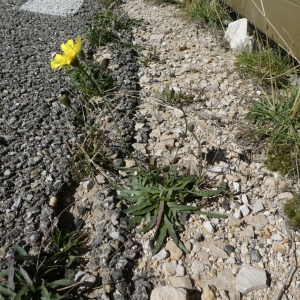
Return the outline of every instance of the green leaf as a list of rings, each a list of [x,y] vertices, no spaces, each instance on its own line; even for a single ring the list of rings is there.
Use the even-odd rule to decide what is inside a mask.
[[[200,211],[196,211],[193,213],[200,215],[206,215],[207,217],[214,218],[221,218],[225,219],[229,217],[227,215],[219,214],[212,213],[206,212],[199,210]]]
[[[152,211],[157,208],[158,205],[152,205],[140,211],[138,211],[132,212],[132,215],[143,215],[147,214],[147,213]]]
[[[147,224],[147,225],[140,230],[138,231],[141,232],[146,232],[153,228],[155,226],[156,222],[156,217],[153,217]]]
[[[17,245],[13,245],[12,248],[16,250],[20,255],[25,256],[29,256],[27,252],[21,247]]]
[[[180,205],[176,204],[173,202],[167,202],[168,207],[171,208],[176,209],[178,211],[183,212],[187,212],[198,211],[199,209],[199,208],[192,206],[184,205]]]
[[[44,285],[43,283],[41,287],[42,296],[43,298],[41,299],[47,300],[51,300],[50,296],[48,292],[48,291]]]
[[[13,299],[14,300],[21,300],[23,295],[25,295],[28,289],[28,286],[27,285],[21,288],[21,289]]]
[[[153,250],[153,255],[155,255],[160,249],[167,236],[167,227],[164,223],[164,227],[163,225],[159,230],[159,233],[155,246]]]
[[[55,288],[63,286],[67,286],[71,285],[75,283],[75,281],[70,279],[64,278],[66,279],[63,279],[57,280],[51,283],[47,284],[49,286],[52,288]]]
[[[142,220],[143,218],[138,216],[138,217],[125,218],[122,220],[126,221],[127,225],[128,223],[127,230],[129,231],[137,224],[139,224]]]
[[[176,245],[178,245],[179,241],[175,231],[173,225],[169,220],[165,214],[164,217],[164,223],[166,226],[168,230],[168,232],[172,238]]]
[[[0,292],[3,296],[4,295],[12,297],[16,296],[16,293],[11,290],[8,288],[6,288],[0,285]]]
[[[140,211],[141,209],[145,209],[144,208],[149,206],[150,205],[154,205],[150,202],[152,201],[145,201],[145,202],[135,205],[123,210],[124,213],[131,213],[136,211]]]
[[[185,246],[184,245],[181,241],[179,241],[178,246],[181,250],[183,250],[187,255],[189,253]]]
[[[35,292],[35,288],[34,287],[33,282],[30,278],[27,272],[20,266],[20,272],[22,275],[25,281],[29,287],[33,292]]]

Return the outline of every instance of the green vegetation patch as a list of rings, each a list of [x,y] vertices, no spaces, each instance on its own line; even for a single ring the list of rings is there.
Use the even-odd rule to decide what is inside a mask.
[[[296,229],[300,229],[300,203],[299,199],[295,198],[292,199],[287,201],[287,202],[284,206],[284,211],[291,223],[292,227],[293,227]]]
[[[155,246],[153,250],[154,254],[158,252],[168,236],[172,237],[177,246],[187,253],[187,251],[183,244],[179,239],[178,232],[182,227],[183,223],[181,216],[189,213],[202,214],[214,218],[227,218],[226,215],[215,214],[202,210],[202,207],[191,205],[193,200],[200,199],[211,200],[225,192],[225,185],[216,189],[209,188],[208,182],[202,177],[188,175],[182,174],[178,175],[178,166],[173,166],[162,169],[158,168],[154,163],[147,166],[140,165],[136,171],[128,168],[121,169],[128,173],[130,181],[125,188],[120,186],[114,186],[119,192],[119,197],[125,200],[130,206],[123,211],[129,216],[124,219],[128,225],[128,231],[139,224],[143,227],[139,232],[147,232],[152,229],[156,240]]]

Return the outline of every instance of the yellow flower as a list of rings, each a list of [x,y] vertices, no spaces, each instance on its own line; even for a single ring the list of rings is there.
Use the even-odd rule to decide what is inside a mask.
[[[74,45],[74,41],[71,39],[66,42],[66,43],[61,44],[61,48],[63,52],[63,54],[56,54],[52,60],[50,65],[52,69],[58,68],[60,69],[64,66],[65,66],[67,71],[71,65],[77,60],[77,56],[81,50],[82,43],[81,42],[81,38],[79,35],[76,40],[76,42]]]

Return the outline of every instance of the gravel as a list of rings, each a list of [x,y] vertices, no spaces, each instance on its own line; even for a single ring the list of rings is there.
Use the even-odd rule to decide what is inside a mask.
[[[54,51],[60,52],[60,44],[70,38],[75,38],[87,29],[87,21],[97,7],[97,1],[86,1],[76,15],[72,16],[58,17],[28,12],[18,8],[24,1],[1,1],[0,5],[1,13],[1,28],[0,63],[1,67],[0,106],[0,223],[1,237],[0,246],[5,248],[13,244],[26,245],[31,245],[32,253],[36,253],[42,237],[52,223],[56,213],[48,204],[51,197],[57,197],[58,201],[62,201],[62,191],[71,183],[70,168],[70,154],[69,147],[72,136],[71,127],[67,123],[73,119],[59,103],[58,99],[61,89],[66,89],[68,85],[62,73],[51,71],[49,64]]]
[[[219,45],[222,41],[218,33],[211,33],[199,24],[188,24],[174,17],[179,11],[173,6],[159,6],[133,0],[124,4],[123,8],[134,18],[144,18],[143,26],[135,28],[132,37],[130,32],[123,32],[122,37],[142,45],[143,55],[150,55],[155,48],[163,63],[152,61],[146,68],[139,64],[134,49],[117,46],[100,47],[94,57],[96,61],[109,57],[109,68],[119,89],[113,103],[117,104],[114,114],[127,145],[133,148],[137,157],[145,159],[155,156],[159,164],[168,164],[183,136],[184,118],[172,107],[156,105],[152,92],[169,88],[196,96],[193,102],[185,106],[188,120],[196,125],[195,133],[201,141],[202,150],[207,156],[207,176],[213,182],[227,182],[234,199],[224,197],[207,210],[230,215],[228,220],[209,219],[203,216],[186,216],[185,228],[181,235],[189,254],[183,256],[170,241],[156,257],[152,256],[151,234],[131,235],[126,231],[126,224],[121,218],[123,205],[116,197],[106,179],[109,173],[98,175],[95,182],[85,179],[72,195],[77,202],[70,210],[73,226],[83,225],[90,230],[91,251],[86,254],[87,265],[78,270],[77,276],[95,274],[88,286],[99,279],[101,283],[89,294],[89,298],[105,300],[149,299],[152,289],[169,284],[173,275],[181,282],[191,282],[196,296],[209,285],[216,287],[217,295],[234,294],[236,290],[235,279],[245,265],[250,265],[260,270],[264,277],[267,271],[271,276],[267,287],[251,287],[247,299],[263,299],[263,294],[273,297],[278,292],[295,255],[300,255],[292,246],[299,247],[300,237],[292,233],[282,216],[282,202],[292,197],[293,184],[264,168],[261,157],[248,157],[247,153],[253,151],[252,145],[241,134],[249,101],[256,100],[256,88],[250,80],[242,80],[232,66],[234,55]],[[10,246],[16,244],[27,247],[32,254],[37,254],[42,238],[65,205],[72,180],[70,169],[72,130],[72,118],[58,102],[60,91],[69,87],[62,73],[50,70],[49,63],[53,52],[59,52],[60,43],[83,33],[88,25],[87,19],[98,9],[96,0],[87,0],[74,16],[57,17],[17,10],[23,1],[14,0],[7,4],[1,3],[1,29],[0,64],[2,68],[0,92],[0,228],[2,236],[0,243],[0,258],[5,257]],[[187,134],[183,147],[178,152],[180,167],[196,172],[198,162],[192,154],[200,146]],[[110,144],[116,166],[134,166],[134,162],[127,157],[126,148],[118,143],[117,137]],[[300,281],[299,271],[294,276],[287,294],[289,299],[296,299]],[[117,133],[111,120],[105,124],[107,132]],[[56,198],[58,202],[57,210],[50,206],[49,201]],[[109,114],[105,109],[94,113],[106,118]],[[72,101],[79,100],[75,94]],[[142,99],[137,97],[139,91]]]

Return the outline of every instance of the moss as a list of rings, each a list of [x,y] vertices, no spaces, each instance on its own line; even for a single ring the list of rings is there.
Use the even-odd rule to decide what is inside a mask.
[[[300,200],[294,198],[290,200],[284,205],[284,211],[288,218],[289,218],[292,227],[300,229]]]
[[[284,175],[289,174],[294,170],[295,166],[293,165],[293,161],[294,161],[291,156],[291,150],[289,149],[279,149],[275,147],[270,147],[270,148],[267,153],[267,157],[264,162],[267,168],[271,171],[279,172],[280,174],[284,176]]]

